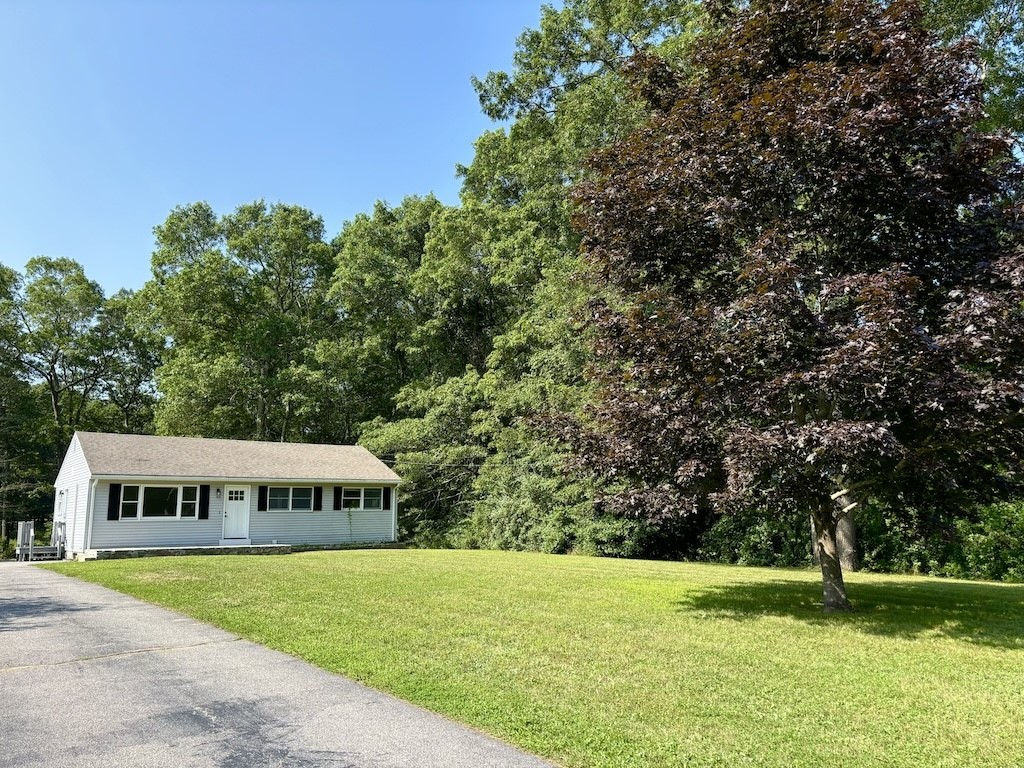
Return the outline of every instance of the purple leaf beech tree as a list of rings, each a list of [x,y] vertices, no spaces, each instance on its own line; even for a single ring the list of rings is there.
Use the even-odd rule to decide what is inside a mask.
[[[741,10],[720,13],[719,26],[698,45],[685,75],[652,56],[637,55],[631,64],[631,79],[652,110],[647,124],[591,160],[591,179],[574,191],[583,248],[594,277],[621,300],[594,301],[590,313],[600,394],[585,428],[575,436],[581,461],[622,488],[604,502],[620,512],[657,521],[698,511],[755,508],[767,514],[796,509],[810,516],[819,545],[825,610],[850,609],[836,546],[837,522],[865,501],[961,514],[973,504],[1014,493],[1022,474],[1024,443],[1024,253],[1022,247],[1021,171],[1010,137],[982,132],[981,70],[970,42],[941,47],[925,28],[916,3],[896,0],[883,7],[872,0],[752,0]]]

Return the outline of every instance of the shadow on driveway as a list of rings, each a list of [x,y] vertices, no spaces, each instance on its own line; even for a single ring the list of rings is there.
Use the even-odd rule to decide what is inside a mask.
[[[63,604],[55,598],[40,598],[35,596],[13,597],[0,595],[0,632],[30,629],[46,626],[57,617],[73,612],[94,611],[99,610],[102,606],[86,603],[79,603],[71,605]]]

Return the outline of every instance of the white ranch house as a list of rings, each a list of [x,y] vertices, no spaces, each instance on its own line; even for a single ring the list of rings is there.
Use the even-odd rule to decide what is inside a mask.
[[[328,545],[395,541],[397,537],[397,488],[400,478],[363,447],[75,432],[55,482],[54,531],[64,529],[66,557],[91,558],[102,552],[195,547],[234,547],[258,545]]]

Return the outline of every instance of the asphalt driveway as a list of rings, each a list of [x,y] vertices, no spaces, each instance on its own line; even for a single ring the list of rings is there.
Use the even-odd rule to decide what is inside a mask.
[[[381,768],[390,767],[541,768],[549,764],[484,735],[399,700],[186,617],[101,587],[19,563],[0,563],[0,766],[143,766],[147,768],[219,766],[237,768],[263,766]]]

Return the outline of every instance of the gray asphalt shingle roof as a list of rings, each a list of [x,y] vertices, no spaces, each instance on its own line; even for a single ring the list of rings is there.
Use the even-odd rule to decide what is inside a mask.
[[[298,480],[399,482],[400,477],[362,446],[308,444],[217,439],[77,432],[77,436],[92,475],[135,477],[213,478],[265,480],[279,479]]]

